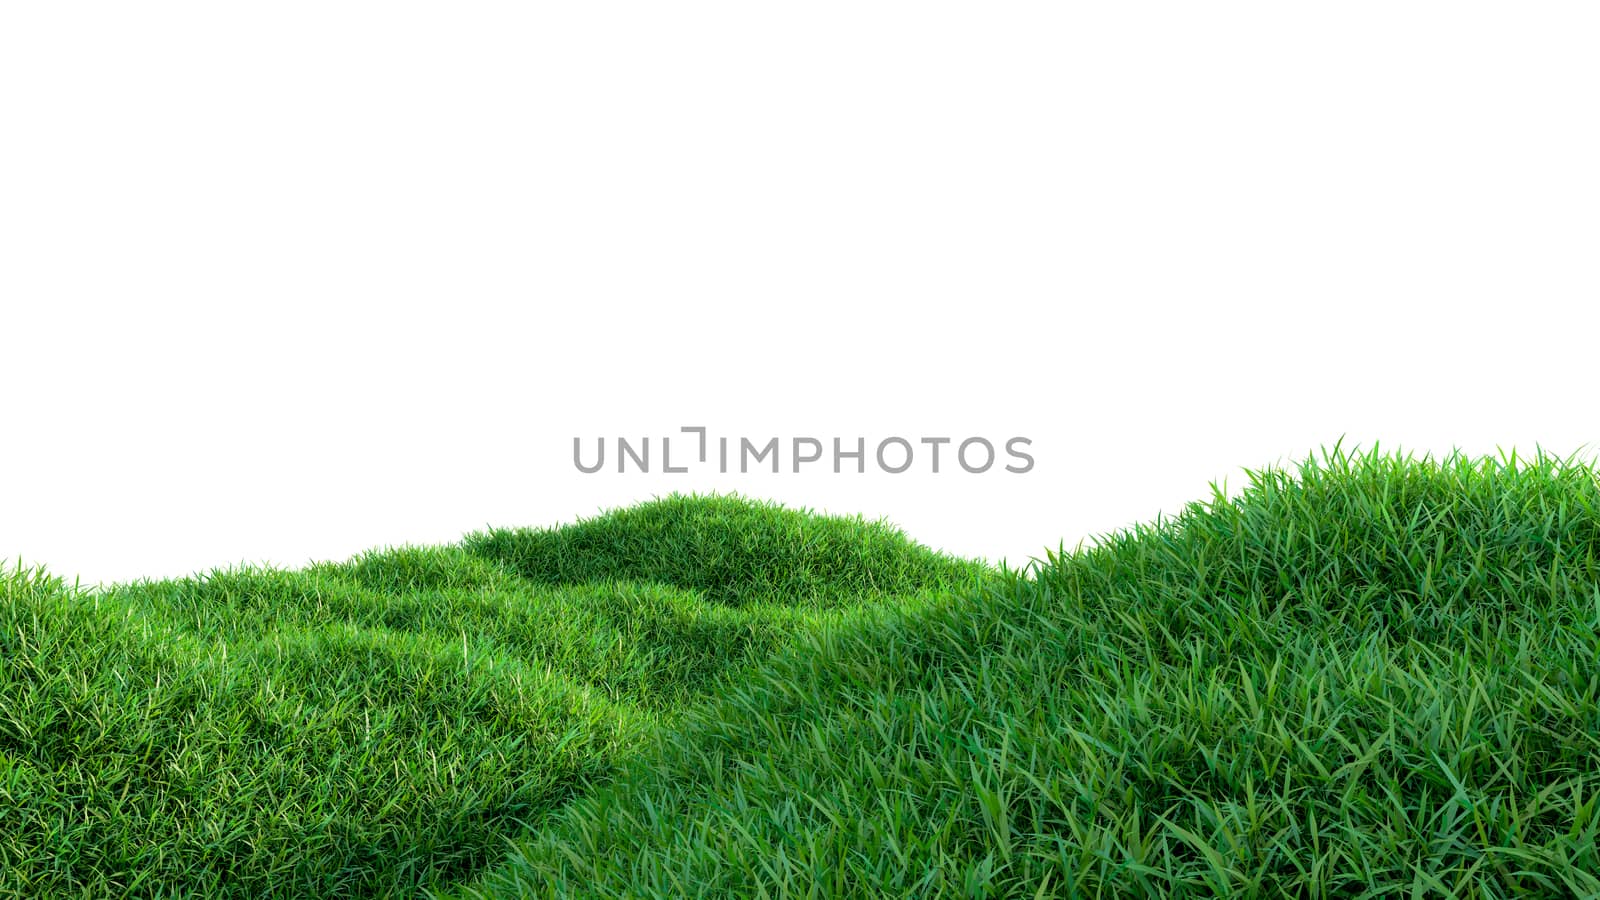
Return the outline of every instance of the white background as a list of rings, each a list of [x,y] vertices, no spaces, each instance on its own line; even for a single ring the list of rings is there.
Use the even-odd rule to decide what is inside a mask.
[[[1293,461],[1332,441],[1423,450],[1591,452],[1600,437],[1594,338],[1600,319],[1600,8],[1590,3],[793,3],[318,3],[8,3],[0,18],[0,555],[90,582],[179,574],[247,561],[295,565],[387,544],[448,542],[485,525],[549,525],[672,490],[733,490],[817,509],[887,517],[930,546],[1014,563],[1179,508],[1243,467]],[[663,435],[686,424],[746,436],[1030,436],[1037,465],[1031,473],[863,475],[580,475],[571,464],[572,437]]]

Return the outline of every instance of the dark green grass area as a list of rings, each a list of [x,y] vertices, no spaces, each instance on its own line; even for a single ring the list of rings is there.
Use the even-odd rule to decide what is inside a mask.
[[[1600,484],[1592,467],[1553,459],[1420,459],[1334,450],[1291,471],[1262,470],[1236,499],[1217,493],[1179,513],[966,591],[821,624],[647,743],[614,782],[583,794],[517,842],[507,861],[464,891],[471,896],[678,897],[1600,897]]]
[[[908,608],[945,592],[971,589],[987,570],[919,547],[885,525],[800,512],[738,498],[673,496],[561,528],[477,533],[453,547],[391,549],[293,571],[249,567],[84,594],[35,569],[0,573],[0,897],[407,897],[468,878],[504,858],[507,839],[535,826],[564,802],[606,779],[648,738],[807,631],[870,609]]]

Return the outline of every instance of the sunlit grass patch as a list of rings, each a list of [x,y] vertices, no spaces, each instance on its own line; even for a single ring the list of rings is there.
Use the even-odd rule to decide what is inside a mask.
[[[468,542],[462,546],[391,548],[295,571],[250,566],[81,594],[38,570],[19,568],[0,577],[0,896],[111,896],[302,897],[406,896],[459,881],[501,860],[507,841],[614,770],[649,735],[814,624],[875,604],[899,602],[889,589],[866,589],[852,547],[877,541],[876,551],[913,560],[898,571],[919,585],[961,587],[979,571],[872,526],[720,498],[667,499],[691,522],[699,505],[750,524],[781,517],[779,532],[806,543],[815,530],[826,546],[804,552],[803,578],[834,605],[827,611],[772,591],[761,548],[741,539],[733,550],[707,545],[737,534],[708,535],[682,521],[656,521],[647,540],[661,555],[689,558],[742,555],[747,564],[716,583],[748,600],[735,609],[674,571],[655,578],[614,558],[564,576],[529,579]]]

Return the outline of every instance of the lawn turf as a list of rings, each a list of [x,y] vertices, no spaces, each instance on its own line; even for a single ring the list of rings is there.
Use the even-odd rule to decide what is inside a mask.
[[[1173,516],[1002,576],[983,588],[814,629],[650,745],[618,780],[574,800],[543,828],[519,838],[507,861],[460,893],[475,897],[1597,897],[1600,893],[1600,493],[1593,468],[1551,458],[1419,459],[1336,449],[1293,470],[1260,470],[1236,499],[1219,492]]]
[[[735,497],[670,497],[559,528],[491,530],[449,547],[391,549],[293,571],[247,568],[84,593],[29,568],[0,579],[0,896],[873,897],[1568,897],[1600,894],[1600,483],[1592,466],[1546,456],[1436,459],[1335,449],[1289,469],[1258,470],[1235,498],[1222,493],[1017,571],[953,559],[918,546],[887,525],[801,512]]]
[[[0,574],[0,897],[403,897],[458,881],[503,858],[507,838],[533,825],[591,781],[603,781],[640,741],[802,631],[862,607],[908,603],[917,593],[967,587],[983,568],[931,552],[880,523],[811,514],[738,498],[673,496],[556,529],[494,530],[469,536],[458,546],[394,548],[292,571],[251,566],[84,593],[35,568]]]

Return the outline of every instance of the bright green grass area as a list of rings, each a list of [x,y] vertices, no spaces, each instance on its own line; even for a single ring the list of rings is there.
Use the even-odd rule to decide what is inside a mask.
[[[1600,896],[1600,479],[1572,459],[1421,459],[1335,450],[1290,470],[1257,471],[1237,498],[1221,494],[1016,573],[934,555],[884,525],[810,515],[728,497],[669,498],[558,529],[479,533],[453,547],[392,550],[294,572],[236,571],[81,595],[34,571],[0,578],[0,896],[904,897],[1565,897]]]
[[[554,530],[488,531],[448,547],[391,549],[297,571],[247,568],[82,594],[35,569],[0,574],[0,897],[301,897],[416,896],[421,889],[453,884],[504,858],[507,842],[589,785],[605,781],[643,740],[804,632],[863,608],[899,608],[927,595],[971,588],[984,569],[929,551],[882,524],[809,514],[731,497],[670,497]]]

